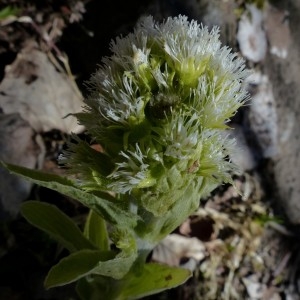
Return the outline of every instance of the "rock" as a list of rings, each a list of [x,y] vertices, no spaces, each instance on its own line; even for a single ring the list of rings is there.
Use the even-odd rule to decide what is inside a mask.
[[[255,136],[256,142],[258,145],[261,157],[266,158],[275,158],[278,153],[278,120],[275,101],[273,93],[273,87],[268,77],[260,72],[257,71],[252,73],[247,79],[247,83],[249,84],[249,90],[252,90],[252,96],[249,102],[248,111],[246,118],[249,125],[250,129]]]
[[[264,65],[264,69],[272,84],[278,120],[279,153],[274,161],[274,172],[275,186],[273,187],[274,195],[281,206],[292,223],[299,225],[300,223],[300,162],[300,134],[299,130],[300,118],[300,87],[299,83],[300,73],[300,34],[299,30],[300,7],[300,3],[296,1],[290,3],[290,10],[289,8],[290,17],[289,21],[291,37],[290,45],[286,50],[286,59],[277,55],[268,55]]]
[[[265,57],[267,49],[267,43],[266,34],[263,28],[262,23],[263,19],[263,15],[261,10],[257,8],[255,4],[246,5],[246,10],[241,17],[238,27],[237,38],[239,45],[240,50],[245,58],[256,63],[262,61]]]
[[[281,10],[268,4],[265,10],[264,25],[266,31],[267,37],[269,44],[269,52],[274,55],[278,56],[280,58],[286,58],[287,56],[291,41],[291,36],[289,24],[289,12],[286,10]]]
[[[36,134],[29,124],[21,118],[19,114],[0,114],[0,160],[6,162],[30,168],[37,168],[41,163],[44,156],[44,149],[42,142],[35,140]],[[0,220],[6,219],[15,218],[19,212],[21,203],[28,197],[32,187],[31,183],[11,174],[4,168],[0,167]]]

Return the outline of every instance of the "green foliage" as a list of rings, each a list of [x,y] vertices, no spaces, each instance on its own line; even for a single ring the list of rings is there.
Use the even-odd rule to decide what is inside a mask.
[[[7,168],[10,172],[41,186],[51,189],[77,200],[97,213],[110,223],[120,226],[135,226],[139,217],[123,209],[124,204],[119,202],[108,193],[102,192],[100,191],[95,194],[87,192],[77,187],[75,183],[67,178],[52,174],[48,174],[36,170],[32,170],[19,166],[1,163],[3,166]]]
[[[99,269],[107,264],[114,256],[112,252],[108,251],[91,250],[85,249],[71,254],[61,260],[58,264],[51,268],[49,272],[45,281],[45,287],[49,288],[57,286],[60,286],[76,281],[81,278],[94,273],[96,269]],[[118,271],[109,267],[108,273],[114,271]],[[102,271],[105,273],[105,270]]]
[[[245,1],[247,2],[255,4],[259,9],[263,9],[266,2],[265,0],[247,0],[249,1]]]
[[[107,277],[92,276],[88,278],[84,278],[78,281],[77,287],[77,291],[82,300],[105,299],[116,299],[120,300],[139,299],[143,298],[143,297],[158,293],[167,289],[174,288],[184,283],[192,275],[189,270],[152,263],[149,263],[140,268],[137,273],[133,268],[122,280],[113,281]]]
[[[96,249],[96,246],[94,245],[86,238],[84,236],[73,220],[63,213],[57,208],[55,206],[37,201],[28,201],[22,205],[21,214],[26,218],[28,222],[49,234],[55,240],[60,243],[67,249],[71,252],[73,252],[85,249]]]
[[[86,238],[93,242],[99,249],[104,250],[108,250],[110,249],[109,242],[109,238],[107,232],[106,223],[95,211],[91,210],[90,211],[86,221],[84,229],[84,234]]]
[[[242,14],[246,11],[247,11],[247,6],[250,5],[255,5],[258,9],[263,10],[266,4],[266,0],[245,0],[241,1],[237,1],[238,3],[238,8],[235,9],[235,13],[238,18],[240,18]],[[269,0],[271,1],[273,0]],[[282,0],[278,0],[280,1]]]
[[[8,6],[4,7],[4,8],[0,10],[0,21],[4,20],[9,17],[13,17],[18,15],[20,11],[20,9],[12,6]]]
[[[120,299],[139,299],[143,297],[151,295],[154,293],[158,293],[167,289],[173,288],[184,283],[188,278],[192,275],[190,271],[186,269],[180,268],[171,267],[158,264],[150,263],[145,265],[141,272],[137,274],[129,274],[128,278],[126,278],[126,283],[121,292]]]

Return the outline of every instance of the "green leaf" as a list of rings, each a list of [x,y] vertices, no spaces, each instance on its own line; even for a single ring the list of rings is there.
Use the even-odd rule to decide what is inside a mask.
[[[102,263],[109,261],[114,257],[114,253],[110,251],[88,250],[81,250],[70,255],[64,258],[50,270],[45,280],[45,287],[49,288],[57,286],[61,286],[75,281],[94,272],[92,271]]]
[[[109,239],[106,226],[106,223],[95,211],[91,210],[90,211],[86,221],[84,231],[84,235],[92,242],[101,250],[106,251],[104,250],[109,250]]]
[[[99,276],[95,277],[96,276],[90,276],[89,278],[85,277],[78,280],[76,284],[76,292],[81,300],[102,299],[112,299],[110,298],[112,297],[108,298],[107,291],[111,289],[111,285],[113,289],[114,288],[112,284],[111,283],[112,279],[108,277]]]
[[[149,263],[144,266],[142,273],[134,275],[133,274],[129,274],[122,280],[126,280],[125,286],[122,288],[122,292],[118,299],[121,300],[135,299],[139,299],[143,297],[159,293],[167,289],[174,288],[184,283],[187,279],[191,277],[192,275],[191,271],[181,268],[176,267],[172,267],[165,265],[153,263]]]
[[[184,283],[192,274],[189,270],[158,264],[150,263],[143,266],[142,270],[138,269],[138,273],[134,274],[133,268],[122,280],[115,280],[109,277],[95,276],[80,279],[77,283],[76,290],[82,300],[100,299],[119,300],[142,299],[146,296],[156,294],[168,289],[174,288]]]
[[[62,260],[50,270],[46,279],[45,284],[47,288],[64,285],[78,280],[79,279],[92,274],[106,276],[116,279],[122,279],[128,272],[136,259],[137,255],[135,250],[129,253],[121,252],[114,257],[112,251],[105,251],[81,250],[70,255]]]
[[[17,16],[19,14],[20,10],[19,8],[13,7],[11,6],[7,6],[5,7],[1,10],[0,11],[0,21],[12,16]]]
[[[0,161],[0,164],[12,173],[20,176],[38,185],[54,190],[79,201],[80,202],[96,212],[103,218],[109,222],[126,228],[130,227],[134,228],[139,218],[137,215],[126,211],[119,206],[120,204],[115,198],[108,193],[97,191],[97,196],[80,189],[70,180],[64,177],[59,176],[55,174],[50,174],[35,170],[30,169],[23,167],[5,163]]]
[[[49,234],[53,239],[60,243],[71,252],[78,251],[84,249],[96,249],[96,247],[86,238],[78,227],[73,221],[72,219],[62,212],[55,206],[50,204],[37,201],[28,201],[22,204],[21,211],[22,215],[26,218],[28,222]]]
[[[135,249],[130,252],[121,252],[113,259],[109,261],[101,263],[93,270],[93,274],[101,275],[105,276],[109,276],[115,279],[120,279],[124,277],[128,272],[135,261],[137,257],[137,253],[136,253]]]
[[[76,287],[76,291],[78,295],[81,300],[89,300],[93,299],[97,300],[108,299],[110,300],[119,299],[118,297],[120,289],[122,289],[123,280],[116,280],[112,278],[108,277],[100,276],[91,276],[82,278],[77,282]]]
[[[116,280],[112,278],[103,276],[96,276],[92,275],[92,276],[82,278],[77,282],[76,287],[76,291],[78,295],[81,300],[92,300],[90,299],[99,300],[105,299],[112,300],[121,300],[124,298],[119,298],[120,292],[122,289],[124,284],[124,280]]]

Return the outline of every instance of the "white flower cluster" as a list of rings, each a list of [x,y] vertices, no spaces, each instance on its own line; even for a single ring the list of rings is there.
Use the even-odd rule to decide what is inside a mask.
[[[192,198],[199,198],[201,193],[211,191],[215,186],[223,181],[230,182],[233,165],[227,160],[231,145],[221,132],[228,127],[225,125],[247,99],[247,93],[241,84],[248,74],[243,61],[227,47],[222,48],[217,27],[210,30],[194,21],[189,21],[185,15],[172,18],[168,18],[164,23],[156,23],[151,16],[140,21],[133,32],[127,36],[118,38],[111,43],[112,55],[103,59],[103,64],[90,80],[90,96],[86,101],[85,112],[77,115],[79,122],[84,125],[93,139],[103,146],[107,160],[113,167],[108,175],[95,165],[88,168],[108,179],[95,182],[95,189],[107,189],[120,194],[132,193],[137,199],[141,199],[141,205],[155,215],[162,214],[177,201],[188,190],[195,189]],[[82,172],[82,181],[91,181],[87,176],[87,172]],[[79,169],[70,162],[70,167],[80,173]],[[78,143],[77,147],[83,147],[83,143]],[[71,151],[76,152],[74,145]],[[73,153],[69,153],[70,160]]]

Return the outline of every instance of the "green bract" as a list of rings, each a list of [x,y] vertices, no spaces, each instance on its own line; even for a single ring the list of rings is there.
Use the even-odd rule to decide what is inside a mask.
[[[248,97],[242,83],[247,74],[243,61],[227,47],[221,47],[217,27],[211,30],[184,16],[178,16],[156,24],[151,17],[143,18],[132,33],[111,43],[112,56],[103,59],[102,67],[91,77],[89,84],[90,94],[86,100],[83,112],[75,114],[80,124],[84,125],[93,144],[100,144],[104,151],[96,151],[89,143],[74,136],[74,140],[59,160],[77,180],[72,180],[16,166],[2,164],[9,170],[35,183],[58,191],[79,201],[91,210],[82,233],[69,217],[51,206],[35,201],[24,203],[22,213],[28,221],[49,234],[72,252],[49,271],[45,284],[48,288],[77,281],[77,291],[82,299],[134,299],[182,284],[191,275],[189,271],[156,264],[147,264],[146,260],[149,253],[166,235],[170,233],[198,208],[201,197],[206,195],[223,182],[232,182],[231,173],[237,169],[230,161],[233,142],[225,137],[226,124]]]

